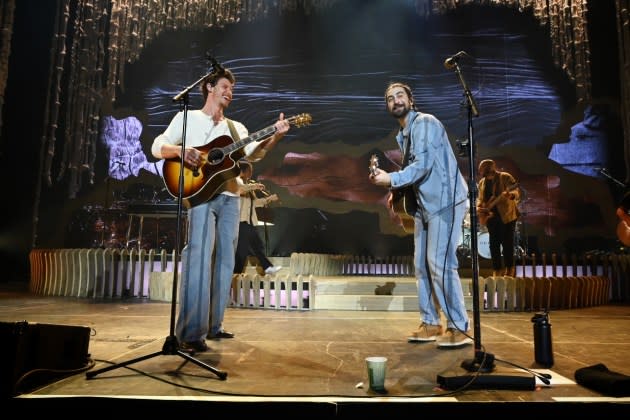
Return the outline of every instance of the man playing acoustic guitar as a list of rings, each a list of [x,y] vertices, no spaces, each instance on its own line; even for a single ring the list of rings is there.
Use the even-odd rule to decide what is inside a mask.
[[[222,325],[231,287],[239,225],[239,210],[240,202],[239,187],[235,178],[239,174],[237,169],[235,175],[228,175],[208,199],[192,205],[188,212],[188,242],[182,251],[181,282],[179,286],[179,309],[176,326],[176,336],[183,351],[197,352],[207,351],[206,338],[232,338],[233,334],[223,329]],[[231,121],[223,115],[232,101],[235,78],[231,71],[220,66],[213,66],[213,72],[207,75],[200,85],[204,100],[203,108],[188,113],[186,132],[186,147],[184,151],[184,164],[191,174],[190,179],[202,179],[212,157],[204,156],[199,146],[216,143],[226,138],[235,143],[248,137],[248,131],[244,125],[236,121]],[[224,159],[228,167],[236,167],[236,162],[242,156],[251,161],[261,160],[289,130],[290,123],[281,112],[279,118],[260,141],[251,142],[241,149],[234,152],[236,156]],[[181,159],[182,147],[183,112],[178,112],[164,132],[155,138],[151,149],[154,157],[175,162]]]
[[[465,214],[469,206],[467,185],[460,171],[444,126],[434,115],[417,111],[410,86],[395,81],[388,85],[385,91],[385,102],[388,111],[400,125],[395,139],[403,154],[403,166],[400,170],[389,173],[379,168],[372,168],[369,179],[373,184],[393,189],[412,188],[414,207],[414,256],[415,274],[418,284],[418,299],[421,322],[420,326],[407,337],[409,342],[437,342],[438,347],[450,347],[466,345],[473,342],[468,330],[469,322],[464,300],[462,286],[458,271],[457,247],[461,234],[461,228]],[[446,318],[446,331],[441,324],[440,309]],[[394,194],[390,194],[389,203],[393,207]]]
[[[520,213],[517,206],[520,197],[516,182],[513,176],[507,172],[497,171],[495,162],[490,159],[480,161],[479,170],[481,178],[478,184],[479,192],[477,203],[478,218],[481,225],[486,225],[489,236],[489,243],[493,272],[493,278],[500,275],[513,277],[515,273],[514,250],[515,226]],[[499,272],[505,267],[502,273]]]

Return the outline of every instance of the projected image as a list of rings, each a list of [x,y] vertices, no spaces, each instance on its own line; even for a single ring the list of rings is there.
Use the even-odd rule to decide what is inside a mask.
[[[236,75],[234,98],[225,115],[244,124],[251,133],[271,125],[280,111],[289,117],[308,112],[313,121],[305,127],[294,127],[270,155],[257,165],[253,176],[281,199],[273,205],[276,216],[270,239],[270,254],[281,255],[303,251],[382,255],[408,254],[412,248],[410,235],[405,234],[398,216],[386,207],[387,191],[367,182],[369,158],[375,154],[384,170],[395,170],[402,157],[393,139],[398,126],[385,109],[383,93],[387,82],[397,80],[411,85],[419,111],[435,114],[444,124],[465,176],[470,179],[470,165],[466,148],[473,143],[478,159],[494,158],[499,169],[508,171],[521,181],[520,234],[527,250],[553,249],[588,231],[606,241],[615,222],[612,198],[598,170],[608,165],[608,143],[615,132],[604,108],[590,108],[567,122],[566,118],[576,109],[570,84],[549,75],[550,59],[540,44],[540,29],[514,12],[509,21],[488,14],[488,20],[457,22],[446,16],[427,19],[411,16],[394,27],[379,22],[397,19],[396,11],[383,9],[373,13],[366,12],[340,24],[339,9],[305,21],[303,17],[271,17],[262,23],[242,23],[221,29],[164,34],[146,47],[140,60],[126,68],[126,88],[116,101],[117,115],[105,116],[101,138],[108,151],[108,173],[123,189],[140,180],[152,191],[151,197],[131,197],[121,201],[171,202],[175,197],[163,194],[162,163],[150,155],[152,140],[163,131],[182,104],[172,101],[177,94],[209,71],[208,53]],[[459,73],[444,66],[445,59],[460,51],[458,67],[478,106],[479,115],[472,118],[473,138],[469,140],[469,111]],[[203,103],[198,87],[190,91],[188,103],[193,110]]]

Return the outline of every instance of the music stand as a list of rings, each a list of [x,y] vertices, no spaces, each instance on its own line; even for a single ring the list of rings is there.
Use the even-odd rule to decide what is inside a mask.
[[[183,124],[181,150],[181,160],[179,178],[179,184],[177,206],[177,225],[176,230],[177,234],[176,245],[174,255],[173,279],[170,318],[170,326],[169,335],[166,339],[161,351],[159,351],[93,371],[86,372],[86,377],[89,379],[101,373],[125,366],[161,355],[178,355],[187,360],[214,373],[222,380],[226,379],[227,373],[197,359],[180,349],[178,340],[175,334],[175,329],[176,307],[178,284],[178,268],[180,252],[181,240],[182,208],[184,180],[184,173],[186,133],[187,118],[189,103],[189,92],[215,71],[214,64],[212,71],[205,75],[176,95],[173,99],[174,102],[183,102]]]

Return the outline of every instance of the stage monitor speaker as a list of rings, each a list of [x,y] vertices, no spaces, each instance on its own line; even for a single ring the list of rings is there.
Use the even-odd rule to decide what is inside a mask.
[[[84,326],[74,326],[21,322],[0,322],[0,389],[0,397],[11,397],[34,389],[63,377],[73,374],[88,366],[90,356],[88,352],[91,328]]]

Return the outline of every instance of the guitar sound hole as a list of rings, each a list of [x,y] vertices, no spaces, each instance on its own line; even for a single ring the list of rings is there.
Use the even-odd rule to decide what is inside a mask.
[[[213,165],[221,162],[222,161],[224,156],[220,149],[214,149],[210,151],[208,155],[208,159],[209,163],[213,164]]]

